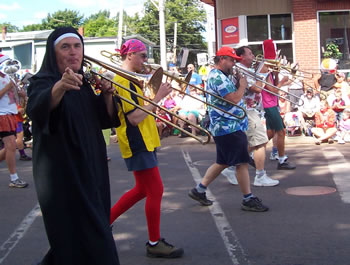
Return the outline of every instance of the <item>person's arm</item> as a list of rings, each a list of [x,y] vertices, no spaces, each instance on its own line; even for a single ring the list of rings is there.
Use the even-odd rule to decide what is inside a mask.
[[[335,124],[336,116],[334,111],[329,111],[329,115],[327,117],[327,121],[325,121],[326,125],[327,128],[331,128],[335,127]]]
[[[234,92],[228,94],[224,96],[224,99],[228,100],[234,103],[234,104],[238,104],[239,102],[242,98],[244,94],[245,90],[248,85],[246,78],[239,77],[237,84],[237,90]]]
[[[51,94],[51,100],[50,109],[52,110],[56,108],[62,99],[66,91],[71,90],[80,90],[80,86],[83,84],[82,81],[83,76],[81,74],[77,74],[73,72],[73,70],[68,67],[67,67],[64,72],[61,79],[57,82],[55,84],[52,89]]]
[[[149,114],[142,110],[138,108],[133,111],[127,115],[127,117],[130,123],[134,126],[136,126],[146,118]],[[162,83],[158,90],[158,91],[155,97],[152,101],[155,103],[158,103],[172,91],[172,89],[171,84],[167,83]],[[152,104],[149,104],[142,107],[146,109],[147,110],[153,112],[156,110],[157,106],[156,106]]]
[[[0,89],[0,99],[10,90],[14,88],[15,84],[11,81],[8,81],[10,82],[6,85],[5,86],[1,91]]]

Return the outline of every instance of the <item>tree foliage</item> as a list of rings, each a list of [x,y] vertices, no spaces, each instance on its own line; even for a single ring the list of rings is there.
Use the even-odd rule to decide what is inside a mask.
[[[189,61],[194,62],[196,53],[208,50],[202,34],[205,30],[203,23],[206,23],[206,14],[202,3],[198,0],[167,0],[165,3],[165,23],[167,50],[172,51],[174,47],[174,24],[177,23],[177,40],[176,47],[178,52],[185,47],[191,50]],[[119,14],[111,19],[109,10],[101,10],[85,19],[78,11],[64,9],[48,15],[45,19],[43,19],[41,24],[35,24],[24,26],[21,31],[27,31],[53,29],[63,26],[71,26],[77,29],[81,26],[84,26],[85,37],[117,37],[119,18]],[[128,16],[124,10],[123,16],[123,31],[123,35],[133,35],[138,34],[156,44],[154,54],[156,61],[159,61],[160,54],[159,49],[160,42],[159,29],[159,12],[157,7],[152,3],[156,1],[147,0],[144,4],[144,10],[143,14],[136,14],[133,16]],[[8,23],[8,32],[18,31],[18,28]]]
[[[7,32],[15,32],[19,31],[19,28],[17,26],[13,25],[9,22],[4,22],[6,23],[0,23],[0,27],[2,28],[5,27],[7,28]]]
[[[167,48],[170,52],[174,47],[174,25],[177,21],[177,40],[176,47],[178,51],[182,48],[185,47],[195,52],[194,54],[200,51],[206,51],[207,47],[202,34],[206,30],[202,24],[206,22],[206,13],[199,0],[173,0],[165,2],[165,24]],[[145,15],[140,19],[137,14],[132,20],[128,28],[134,33],[137,33],[159,45],[160,41],[159,30],[159,11],[150,0],[145,3]],[[155,50],[155,58],[159,57],[159,50]],[[189,60],[194,61],[194,56],[190,54]]]
[[[104,10],[92,15],[87,19],[85,20],[83,25],[84,27],[84,32],[85,36],[90,37],[116,36],[117,29],[116,24],[116,19],[110,18],[110,12],[106,10]]]

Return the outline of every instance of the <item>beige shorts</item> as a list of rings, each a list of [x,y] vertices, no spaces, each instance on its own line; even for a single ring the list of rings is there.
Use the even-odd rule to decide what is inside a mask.
[[[255,147],[264,144],[268,142],[268,136],[267,138],[266,128],[261,119],[258,113],[254,110],[249,110],[247,111],[248,121],[248,129],[246,133],[249,147]]]

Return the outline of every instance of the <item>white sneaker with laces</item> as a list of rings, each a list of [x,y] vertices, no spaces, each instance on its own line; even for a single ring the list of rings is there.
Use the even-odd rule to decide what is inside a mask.
[[[270,156],[270,160],[275,161],[273,160],[278,160],[279,159],[278,154],[279,153],[272,153],[271,151]]]
[[[222,174],[226,177],[229,182],[234,185],[238,185],[238,182],[236,176],[236,168],[234,167],[229,167],[225,169],[220,173]]]
[[[266,172],[261,176],[260,177],[256,175],[255,178],[253,185],[256,186],[275,186],[279,184],[279,180],[275,180],[267,176]]]

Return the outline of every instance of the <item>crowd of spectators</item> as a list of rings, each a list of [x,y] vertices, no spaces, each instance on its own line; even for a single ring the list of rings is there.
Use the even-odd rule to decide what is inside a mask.
[[[287,137],[304,135],[314,137],[316,145],[326,142],[331,143],[335,141],[342,144],[350,141],[350,73],[337,72],[327,77],[331,83],[327,89],[322,88],[322,75],[315,76],[312,84],[305,79],[302,71],[299,71],[292,76],[291,73],[285,73],[289,77],[289,81],[283,86],[279,92],[279,106],[280,112],[285,124]],[[195,98],[205,101],[202,91],[187,86],[187,93],[180,93],[176,90],[170,94],[162,104],[168,110],[193,123],[200,125],[206,111],[206,107],[204,103],[196,100]],[[186,137],[187,135],[158,119],[161,138],[171,135],[179,135],[179,137]],[[173,115],[166,114],[167,118],[173,123],[190,132],[195,135],[199,134],[198,130],[189,126],[184,122]],[[199,87],[205,88],[205,76],[201,76],[203,80]],[[172,81],[172,87],[180,88],[179,83]],[[168,70],[178,73],[178,70],[173,66]],[[191,69],[194,72],[193,65],[189,65]],[[163,110],[158,113],[164,115]],[[189,98],[188,94],[194,96]],[[284,73],[280,73],[281,78]]]

